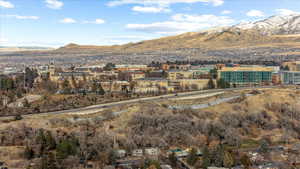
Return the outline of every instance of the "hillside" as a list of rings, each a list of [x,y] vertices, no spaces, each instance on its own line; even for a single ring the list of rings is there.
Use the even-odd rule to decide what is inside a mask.
[[[59,153],[61,147],[60,143],[67,140],[76,140],[76,147],[77,151],[72,156],[74,166],[69,163],[70,158],[63,157],[61,165],[71,165],[67,168],[76,168],[79,163],[79,158],[83,153],[88,157],[90,161],[98,162],[98,164],[104,163],[99,156],[109,152],[113,149],[113,142],[117,143],[119,147],[128,150],[132,150],[136,148],[153,147],[158,147],[162,150],[167,150],[173,147],[179,147],[186,148],[191,146],[198,147],[202,147],[205,145],[212,147],[220,143],[237,150],[255,149],[260,147],[264,140],[268,140],[270,145],[281,145],[288,147],[295,143],[299,142],[299,138],[300,130],[299,125],[300,113],[298,109],[300,102],[299,103],[300,92],[295,89],[284,88],[280,89],[265,89],[253,91],[230,92],[221,96],[228,97],[232,95],[242,95],[239,99],[202,109],[192,109],[174,110],[170,109],[169,105],[177,104],[186,105],[187,101],[183,103],[170,100],[164,100],[160,102],[147,101],[135,104],[131,104],[103,110],[99,110],[99,113],[87,114],[63,114],[28,117],[18,121],[1,119],[0,132],[1,139],[0,144],[0,160],[5,160],[11,168],[24,168],[31,162],[20,155],[29,144],[35,155],[33,160],[38,164],[41,160],[38,155],[43,153],[39,148],[42,144],[39,139],[41,131],[52,135],[58,144],[57,148],[53,147],[49,149],[53,152]],[[218,99],[214,96],[209,98],[195,99],[189,100],[191,104],[201,103],[205,103],[209,100]],[[254,95],[246,97],[244,93],[251,93]],[[282,159],[282,161],[289,161],[292,154],[286,159]],[[271,159],[277,162],[277,159]]]
[[[57,50],[58,51],[83,50],[116,51],[139,52],[162,50],[172,50],[184,48],[199,48],[210,49],[223,48],[246,47],[256,46],[260,45],[283,44],[291,42],[300,42],[300,15],[291,15],[289,16],[273,16],[264,20],[255,22],[243,23],[231,27],[227,27],[216,29],[211,29],[200,32],[192,32],[174,36],[167,37],[135,43],[132,43],[119,46],[82,46],[74,44],[68,45]],[[276,35],[295,35],[293,36],[274,36]]]
[[[0,54],[0,61],[14,64],[26,62],[30,63],[49,63],[49,61],[54,61],[58,64],[64,64],[101,63],[110,61],[116,63],[148,63],[152,61],[164,61],[185,60],[189,58],[193,60],[226,60],[224,59],[239,60],[251,59],[254,60],[273,60],[278,61],[284,59],[299,59],[300,45],[300,15],[291,15],[289,16],[273,16],[264,20],[250,23],[243,23],[229,27],[216,28],[198,32],[191,32],[178,35],[143,41],[136,43],[130,43],[122,45],[103,46],[70,44],[55,50],[47,51],[29,51],[17,52],[6,54]]]

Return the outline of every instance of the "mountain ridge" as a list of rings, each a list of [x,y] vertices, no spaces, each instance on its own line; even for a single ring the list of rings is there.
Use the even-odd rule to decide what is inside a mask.
[[[205,48],[209,49],[218,47],[219,48],[223,48],[237,46],[247,46],[260,45],[266,43],[275,43],[294,42],[298,42],[300,37],[287,37],[273,36],[276,35],[289,35],[300,34],[300,15],[293,14],[288,16],[272,16],[266,19],[260,21],[244,23],[239,24],[229,27],[224,27],[209,29],[204,31],[196,32],[190,32],[178,35],[159,38],[159,39],[148,40],[135,43],[130,43],[122,45],[106,46],[84,45],[73,44],[62,47],[57,50],[60,51],[67,51],[68,49],[77,50],[75,49],[88,50],[121,51],[135,52],[148,51],[162,50],[166,50],[182,48]]]

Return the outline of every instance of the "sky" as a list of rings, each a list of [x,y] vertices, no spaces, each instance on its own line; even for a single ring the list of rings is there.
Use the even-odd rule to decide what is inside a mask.
[[[283,15],[283,16],[300,12],[300,0],[0,0],[0,46],[34,46],[59,47],[71,43],[75,43],[83,45],[108,45],[121,44],[146,40],[189,32],[201,31],[212,27],[229,26],[237,24],[241,22],[247,22],[259,20],[275,15]]]

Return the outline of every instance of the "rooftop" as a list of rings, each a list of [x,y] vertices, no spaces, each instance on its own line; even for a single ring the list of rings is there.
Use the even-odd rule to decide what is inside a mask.
[[[137,81],[167,81],[167,80],[163,78],[159,78],[153,77],[154,78],[151,77],[149,78],[145,78],[137,79]]]
[[[220,70],[221,72],[228,71],[258,71],[273,72],[274,70],[275,69],[268,67],[225,67]]]

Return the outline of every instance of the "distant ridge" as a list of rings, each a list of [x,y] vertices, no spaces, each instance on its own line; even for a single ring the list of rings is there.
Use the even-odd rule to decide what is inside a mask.
[[[221,48],[244,47],[249,47],[249,46],[278,44],[293,42],[300,42],[300,36],[296,36],[300,33],[300,15],[293,14],[295,15],[283,16],[272,16],[266,19],[260,21],[245,23],[243,23],[229,27],[214,28],[199,32],[192,32],[181,34],[176,36],[172,36],[151,40],[143,41],[136,43],[131,43],[123,45],[107,46],[80,45],[76,44],[69,44],[57,50],[67,52],[70,50],[79,50],[106,51],[118,52],[122,51],[131,52],[143,52],[161,50],[173,50],[183,48],[197,48],[212,49]]]
[[[46,47],[30,46],[18,46],[14,47],[8,46],[0,46],[0,52],[11,52],[26,51],[40,51],[47,50],[45,51],[50,50],[54,50],[54,48]]]

